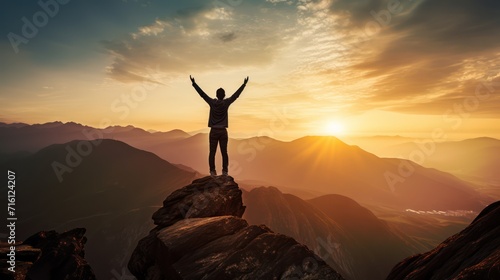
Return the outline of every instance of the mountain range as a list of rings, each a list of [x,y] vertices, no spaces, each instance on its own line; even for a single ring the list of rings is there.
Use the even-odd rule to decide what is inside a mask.
[[[257,137],[246,139],[229,139],[230,173],[242,180],[258,180],[277,187],[287,187],[287,192],[299,194],[310,193],[309,198],[323,194],[339,194],[352,198],[366,206],[381,205],[402,210],[409,208],[416,210],[469,210],[478,211],[494,199],[480,192],[471,184],[456,177],[438,170],[426,168],[411,161],[393,158],[380,158],[357,147],[348,145],[334,137],[314,137],[310,136],[287,142],[280,141],[267,137]],[[73,123],[59,123],[55,122],[41,125],[5,125],[0,127],[1,145],[0,153],[32,152],[45,143],[62,143],[77,139],[86,139],[81,136],[113,138],[125,142],[137,148],[149,151],[172,163],[204,173],[207,167],[208,147],[208,135],[200,133],[192,136],[179,130],[152,133],[133,127],[110,127],[106,129],[97,129]]]
[[[19,190],[17,194],[19,204],[24,206],[19,209],[18,237],[25,238],[38,230],[51,230],[64,231],[79,226],[87,228],[88,241],[86,258],[99,278],[110,278],[123,270],[138,239],[150,230],[149,216],[161,205],[161,199],[200,175],[195,172],[190,172],[173,165],[151,153],[137,149],[117,140],[77,140],[62,144],[51,145],[25,157],[14,159],[0,165],[15,171],[18,177]],[[404,243],[405,236],[391,230],[384,221],[378,219],[367,209],[346,197],[338,195],[327,195],[308,201],[290,194],[284,194],[276,188],[259,187],[243,193],[243,197],[247,210],[244,217],[251,224],[259,225],[266,224],[271,230],[288,235],[303,243],[320,255],[333,267],[341,271],[351,279],[362,279],[371,272],[379,280],[388,272],[391,264],[410,254],[422,251]],[[367,230],[373,231],[373,238],[360,238],[359,228],[341,217],[335,217],[331,210],[356,216]],[[54,161],[69,166],[69,155],[77,156],[69,151],[75,151],[81,158],[79,164],[71,165],[72,171],[63,174],[60,182],[53,168]],[[87,154],[80,154],[83,142],[92,147]],[[387,246],[382,252],[387,253],[384,257],[376,258],[380,251],[377,244]],[[329,203],[339,204],[336,210],[326,208]],[[364,247],[367,254],[361,254]]]
[[[348,279],[383,279],[395,263],[407,256],[429,250],[446,237],[464,228],[476,213],[493,200],[494,193],[484,193],[476,185],[439,170],[427,168],[406,160],[394,158],[381,158],[358,147],[348,145],[334,137],[305,137],[285,143],[265,136],[246,139],[230,139],[230,173],[242,182],[243,199],[247,209],[243,217],[252,225],[264,224],[277,233],[288,235],[307,246]],[[22,238],[41,230],[63,231],[78,227],[88,228],[87,259],[99,278],[111,278],[125,271],[127,261],[138,240],[150,230],[149,216],[161,206],[161,199],[182,186],[201,176],[206,166],[208,135],[200,133],[192,136],[180,130],[153,133],[129,126],[98,129],[77,124],[56,122],[42,125],[0,124],[0,167],[16,171],[19,187],[17,195],[20,204],[18,234]],[[387,174],[392,174],[393,184],[389,183]]]

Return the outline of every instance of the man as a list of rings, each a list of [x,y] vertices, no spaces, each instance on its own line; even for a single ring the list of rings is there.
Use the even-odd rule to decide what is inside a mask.
[[[224,89],[220,88],[216,91],[217,98],[210,98],[196,83],[194,78],[190,76],[191,81],[193,86],[201,97],[207,102],[210,107],[208,126],[211,127],[209,138],[209,145],[210,149],[209,156],[209,160],[210,176],[216,176],[217,174],[215,166],[215,156],[218,144],[220,147],[223,163],[222,174],[226,176],[228,175],[228,155],[227,150],[228,136],[227,132],[228,122],[228,107],[237,99],[244,89],[249,79],[247,76],[244,80],[244,83],[240,87],[233,95],[226,99],[224,99],[225,95]]]

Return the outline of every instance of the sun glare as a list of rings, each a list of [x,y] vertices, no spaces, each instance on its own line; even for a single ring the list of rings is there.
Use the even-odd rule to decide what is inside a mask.
[[[325,125],[324,132],[328,135],[337,136],[344,135],[345,133],[345,128],[343,124],[337,121],[330,121]]]

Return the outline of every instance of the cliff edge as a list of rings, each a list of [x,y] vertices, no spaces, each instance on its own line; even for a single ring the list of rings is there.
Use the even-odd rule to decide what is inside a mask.
[[[140,240],[129,261],[128,268],[138,280],[147,279],[269,279],[343,279],[340,275],[310,250],[290,237],[275,233],[265,226],[250,225],[242,218],[245,208],[242,202],[241,191],[231,176],[220,176],[218,177],[206,177],[195,180],[189,185],[174,192],[165,199],[162,206],[152,217],[156,226],[149,235]]]

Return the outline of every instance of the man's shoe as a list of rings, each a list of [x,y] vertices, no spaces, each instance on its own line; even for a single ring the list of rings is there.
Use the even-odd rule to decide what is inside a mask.
[[[228,172],[227,171],[223,171],[223,176],[228,176]]]
[[[217,176],[217,172],[214,170],[215,171],[210,171],[210,176]]]

